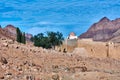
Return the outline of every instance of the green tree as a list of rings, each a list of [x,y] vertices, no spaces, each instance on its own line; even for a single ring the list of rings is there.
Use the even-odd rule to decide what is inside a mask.
[[[57,46],[61,45],[63,40],[64,40],[63,35],[62,33],[58,32],[56,34],[57,40],[56,41],[56,45],[59,45]]]
[[[22,34],[19,28],[17,27],[16,31],[17,33],[17,42],[21,42],[19,43],[23,42],[21,40]]]
[[[26,44],[26,42],[25,31],[22,35],[22,33],[18,27],[17,28],[16,30],[17,34],[17,42]]]
[[[26,41],[25,32],[24,32],[21,37],[21,43],[26,44]]]
[[[34,45],[39,47],[41,43],[41,39],[44,37],[43,33],[38,33],[40,34],[35,35],[33,41],[34,41]]]
[[[48,38],[53,48],[55,48],[55,46],[58,46],[62,44],[62,40],[64,39],[62,33],[58,32],[47,32]]]
[[[30,41],[34,42],[34,37],[31,37]]]
[[[62,44],[62,40],[64,39],[62,33],[58,32],[47,32],[47,34],[45,37],[43,33],[40,33],[34,36],[32,40],[33,40],[35,46],[46,48],[48,49],[49,48],[55,48],[56,44],[57,46],[61,44]]]
[[[38,33],[40,34],[35,35],[33,39],[34,45],[39,47],[48,48],[46,49],[51,48],[50,41],[49,43],[48,37],[44,36],[44,34],[42,33]]]

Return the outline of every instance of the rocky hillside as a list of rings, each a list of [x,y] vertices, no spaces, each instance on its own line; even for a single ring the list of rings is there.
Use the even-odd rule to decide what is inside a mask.
[[[16,39],[16,36],[7,30],[2,28],[0,28],[0,37],[4,37],[14,40]]]
[[[120,36],[119,34],[120,32],[120,18],[114,20],[110,20],[106,17],[105,17],[103,18],[98,22],[93,24],[88,30],[88,31],[79,36],[79,38],[91,38],[95,41],[107,41],[111,40],[114,41],[115,39],[115,42],[119,42],[120,40],[117,38],[115,38]]]
[[[1,70],[0,76],[0,80],[120,80],[120,61],[119,59],[105,58],[98,58],[86,56],[84,54],[87,54],[85,50],[86,49],[80,48],[82,49],[74,49],[77,50],[72,53],[68,53],[58,52],[54,50],[47,50],[42,48],[34,47],[33,45],[29,44],[23,45],[25,44],[17,43],[17,42],[10,39],[4,38],[0,38],[0,72]],[[84,56],[84,58],[82,55],[81,57],[82,53]],[[81,55],[79,55],[80,53]]]
[[[9,38],[15,40],[16,38],[16,27],[12,25],[8,25],[4,28],[0,28],[0,37],[4,37]],[[30,39],[32,36],[32,34],[26,33],[25,35],[27,40],[31,40]]]

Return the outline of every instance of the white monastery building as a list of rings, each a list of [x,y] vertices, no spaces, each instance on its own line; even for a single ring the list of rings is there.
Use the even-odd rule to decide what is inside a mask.
[[[78,38],[74,32],[71,32],[67,38],[68,39],[78,39]]]

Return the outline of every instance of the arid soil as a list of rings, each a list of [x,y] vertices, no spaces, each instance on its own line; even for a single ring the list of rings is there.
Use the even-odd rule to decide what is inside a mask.
[[[91,56],[86,56],[88,53],[83,48],[81,49],[74,49],[78,51],[73,51],[73,53],[66,53],[60,52],[53,50],[48,50],[41,48],[35,47],[31,44],[26,44],[26,45],[18,43],[15,41],[8,39],[4,38],[0,38],[0,76],[0,80],[120,80],[120,60],[118,59],[111,58],[107,57],[99,58]],[[82,55],[86,54],[85,55],[85,56]]]

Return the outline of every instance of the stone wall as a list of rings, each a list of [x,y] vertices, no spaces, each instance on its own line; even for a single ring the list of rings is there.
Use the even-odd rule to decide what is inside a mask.
[[[89,54],[89,56],[101,58],[107,58],[105,57],[112,58],[116,58],[116,59],[120,58],[120,52],[119,54],[120,50],[120,43],[106,42],[98,42],[86,40],[78,40],[78,47],[81,48],[85,48]]]
[[[61,45],[60,49],[61,47],[61,51],[65,51],[64,50],[68,52],[72,52],[74,49],[75,48],[76,48],[78,44],[77,43],[78,40],[76,39],[67,39],[63,41],[63,45]]]
[[[120,58],[120,52],[119,54],[120,50],[120,44],[119,43],[105,42],[97,42],[93,41],[90,39],[82,39],[76,40],[78,39],[71,39],[73,40],[65,39],[67,40],[63,41],[63,45],[58,48],[58,51],[59,49],[62,53],[64,50],[64,48],[66,52],[71,52],[69,53],[75,52],[75,50],[74,52],[75,48],[81,48],[79,49],[83,48],[87,51],[87,55],[89,56],[101,58],[107,58],[105,57],[112,58],[117,58],[115,59]],[[79,53],[81,53],[80,51]]]

